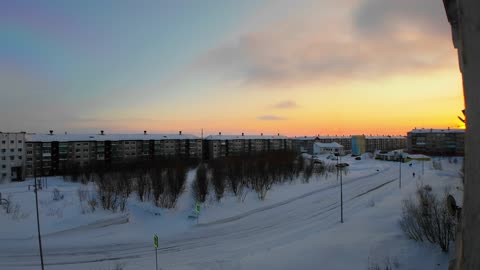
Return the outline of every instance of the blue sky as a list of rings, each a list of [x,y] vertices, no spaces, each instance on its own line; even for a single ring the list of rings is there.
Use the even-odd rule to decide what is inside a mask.
[[[282,133],[296,135],[307,133],[356,133],[364,131],[357,124],[358,112],[353,111],[350,106],[336,107],[342,117],[336,121],[326,120],[333,111],[329,106],[319,106],[311,100],[342,100],[349,94],[363,104],[369,101],[355,98],[367,89],[376,89],[381,85],[392,94],[373,101],[381,103],[408,97],[399,90],[398,76],[403,77],[401,85],[417,82],[418,77],[432,79],[422,83],[422,88],[436,87],[442,101],[415,113],[423,116],[414,122],[411,116],[394,115],[402,123],[401,127],[387,125],[379,129],[378,124],[366,120],[362,122],[365,132],[389,133],[405,131],[416,126],[456,126],[455,114],[462,109],[462,95],[448,27],[439,1],[350,0],[330,1],[253,1],[219,1],[160,1],[7,1],[0,3],[0,131],[14,131],[45,132],[51,129],[61,132],[96,132],[101,129],[111,132],[140,132],[146,129],[155,132],[175,132],[180,129],[197,134],[201,128],[214,132]],[[438,114],[433,113],[432,108],[445,105],[446,101],[452,110]],[[421,99],[431,98],[432,89],[421,94]],[[376,98],[380,90],[367,90]],[[437,76],[444,80],[439,86]],[[296,104],[282,108],[281,104]]]

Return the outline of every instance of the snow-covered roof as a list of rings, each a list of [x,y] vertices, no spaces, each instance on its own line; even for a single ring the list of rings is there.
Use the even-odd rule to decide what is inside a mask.
[[[335,142],[327,143],[323,143],[317,142],[314,144],[316,147],[323,148],[343,148],[343,146]]]
[[[344,139],[352,139],[352,136],[305,136],[301,137],[296,137],[291,139],[296,140],[303,141],[307,140],[326,139],[339,139],[337,140]],[[383,135],[381,136],[365,136],[365,139],[406,139],[406,137],[404,136],[397,136]],[[357,136],[364,136],[362,135],[354,135]]]
[[[191,140],[195,139],[199,139],[199,137],[193,135],[187,134],[124,134],[107,134],[103,135],[99,134],[52,134],[54,135],[46,134],[27,134],[26,139],[27,142],[52,142],[56,141],[60,142],[83,141],[118,141],[151,140],[183,140],[187,139]]]
[[[465,133],[465,130],[463,129],[413,129],[415,130],[411,130],[410,133]]]
[[[273,135],[210,135],[205,138],[205,140],[266,140],[285,139],[289,139],[289,138],[285,136]]]
[[[298,137],[290,138],[294,140],[304,141],[308,140],[325,139],[351,139],[351,136],[305,136],[301,137]]]
[[[406,136],[367,136],[364,138],[369,139],[406,139]]]

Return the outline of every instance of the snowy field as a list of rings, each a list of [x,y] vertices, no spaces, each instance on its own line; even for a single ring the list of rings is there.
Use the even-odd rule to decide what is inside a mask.
[[[274,185],[264,201],[260,201],[254,192],[247,193],[243,202],[231,195],[226,194],[222,201],[208,200],[202,206],[199,221],[186,218],[192,213],[194,201],[188,183],[175,209],[171,210],[156,208],[149,202],[139,202],[134,195],[129,199],[127,213],[113,213],[99,209],[93,213],[82,213],[77,191],[82,184],[65,182],[60,178],[48,178],[48,188],[39,191],[40,216],[45,264],[47,269],[114,269],[117,265],[126,269],[155,269],[155,251],[153,245],[153,234],[159,234],[158,260],[160,269],[364,269],[368,269],[369,260],[382,262],[388,257],[400,269],[448,269],[449,254],[442,253],[439,247],[429,244],[420,244],[406,238],[398,224],[401,213],[402,200],[414,196],[417,186],[422,183],[431,185],[436,193],[442,194],[447,187],[461,204],[461,181],[459,173],[462,163],[450,163],[447,158],[441,160],[443,170],[434,170],[431,162],[425,162],[422,176],[422,162],[413,161],[411,167],[402,163],[402,188],[399,190],[399,163],[368,159],[356,160],[347,156],[341,161],[350,163],[348,174],[343,176],[344,224],[340,223],[340,187],[335,174],[312,179],[309,183],[296,182],[292,184]],[[10,194],[10,199],[20,207],[16,215],[7,215],[0,207],[0,269],[39,269],[40,262],[36,230],[35,199],[33,191],[27,189],[34,181],[30,179],[24,182],[1,184],[0,191],[4,199]],[[52,201],[54,187],[59,189],[64,196],[63,200]],[[189,184],[194,178],[196,172],[190,171],[188,177]],[[82,189],[95,189],[92,184]]]

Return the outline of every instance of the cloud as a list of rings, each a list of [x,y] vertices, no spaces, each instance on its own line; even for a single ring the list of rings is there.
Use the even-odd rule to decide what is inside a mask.
[[[296,103],[295,101],[290,100],[286,100],[273,105],[272,107],[276,109],[291,109],[299,107]]]
[[[287,120],[287,118],[279,116],[271,115],[261,115],[263,116],[258,116],[257,118],[258,120],[267,121],[278,121]]]
[[[368,0],[363,1],[349,11],[334,17],[325,15],[315,17],[304,21],[292,15],[288,21],[272,23],[261,29],[254,31],[246,31],[210,50],[198,62],[198,70],[219,75],[223,80],[239,82],[243,84],[258,86],[269,91],[285,87],[291,88],[305,83],[336,82],[353,79],[370,80],[394,74],[416,73],[456,65],[450,37],[448,24],[441,3],[435,0]]]
[[[381,0],[363,0],[359,6],[353,11],[353,21],[357,31],[360,31],[361,34],[371,34],[382,35],[396,30],[403,25],[407,25],[421,29],[426,32],[439,35],[449,35],[450,28],[448,26],[443,4],[437,0]]]

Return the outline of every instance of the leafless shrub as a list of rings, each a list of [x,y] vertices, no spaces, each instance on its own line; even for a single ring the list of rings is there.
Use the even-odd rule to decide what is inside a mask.
[[[372,257],[369,257],[368,268],[368,270],[392,270],[394,269],[391,262],[390,257],[386,256],[382,261],[375,260],[377,259],[372,259]]]
[[[450,242],[455,240],[455,231],[456,221],[454,217],[449,214],[446,202],[446,196],[440,199],[431,191],[431,187],[421,186],[417,189],[417,200],[416,202],[411,199],[404,201],[402,215],[400,222],[400,226],[407,235],[410,238],[416,241],[427,241],[431,243],[439,245],[443,252],[448,252],[449,248]]]
[[[55,188],[53,191],[52,199],[55,201],[58,201],[63,199],[64,197],[63,193],[62,195],[59,189]]]

